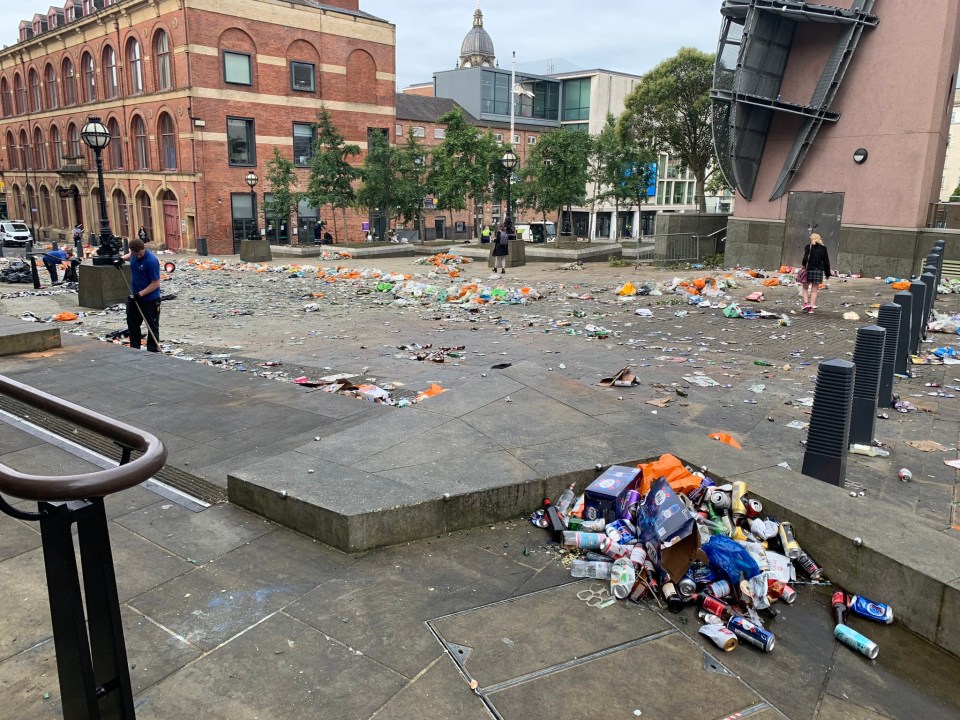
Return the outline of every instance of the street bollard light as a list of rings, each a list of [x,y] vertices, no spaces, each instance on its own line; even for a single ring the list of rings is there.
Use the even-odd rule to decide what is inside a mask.
[[[257,199],[255,189],[259,179],[256,173],[252,170],[245,175],[245,180],[250,188],[251,195],[253,220],[250,232],[249,239],[254,240],[260,239],[260,234],[257,219]]]
[[[97,254],[93,259],[93,265],[110,265],[115,263],[120,257],[118,245],[112,235],[106,209],[104,180],[103,176],[102,153],[110,141],[110,133],[106,126],[101,122],[99,117],[89,115],[87,123],[83,127],[80,134],[85,144],[92,149],[95,155],[99,192],[100,230],[99,245]]]
[[[510,240],[513,240],[514,227],[511,198],[511,184],[513,171],[517,164],[517,156],[511,151],[507,151],[501,158],[502,165],[507,171],[507,203],[505,221],[505,230],[508,234]]]

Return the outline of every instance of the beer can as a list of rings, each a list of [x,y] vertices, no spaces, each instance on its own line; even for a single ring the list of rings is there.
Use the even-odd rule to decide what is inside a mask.
[[[644,548],[639,545],[637,545],[631,548],[630,559],[636,566],[643,567],[647,559],[647,554]]]
[[[858,595],[854,595],[849,599],[848,606],[851,612],[861,617],[885,624],[891,624],[893,621],[893,610],[889,605],[882,603],[874,602]]]
[[[737,636],[731,631],[722,625],[712,624],[708,623],[700,627],[699,632],[707,637],[716,645],[724,651],[729,652],[736,648],[739,643]]]
[[[681,596],[687,598],[693,595],[696,591],[696,582],[691,577],[685,576],[677,583],[677,588]]]
[[[688,496],[695,506],[699,504],[706,496],[709,490],[715,486],[714,481],[708,477],[704,477],[699,486],[690,492]]]
[[[730,583],[726,580],[718,580],[708,585],[704,588],[704,592],[716,598],[721,598],[730,596],[732,593],[732,589]]]
[[[768,589],[774,598],[781,599],[788,604],[792,604],[797,599],[797,591],[784,582],[772,579],[768,579]]]
[[[746,516],[751,519],[759,517],[763,511],[762,503],[758,500],[750,498],[746,503]]]
[[[879,651],[878,645],[862,634],[843,624],[839,624],[835,626],[834,634],[837,639],[844,644],[871,659],[875,659],[878,655]]]
[[[730,496],[728,493],[718,490],[711,490],[708,495],[708,501],[716,510],[724,510],[729,508],[731,501]]]
[[[909,469],[905,468],[900,468],[898,475],[899,479],[904,482],[910,482],[912,479],[912,473]]]
[[[740,640],[753,645],[767,652],[771,652],[774,648],[776,639],[773,633],[757,625],[746,618],[739,616],[732,616],[727,623],[727,628],[735,634]]]
[[[603,550],[602,545],[610,542],[609,538],[605,535],[600,533],[591,533],[571,531],[563,531],[563,545],[566,547],[587,550]]]
[[[530,520],[533,525],[540,528],[547,528],[549,523],[544,509],[538,509],[530,516]]]
[[[635,489],[631,489],[627,493],[622,504],[618,503],[623,509],[620,518],[634,522],[637,517],[638,509],[642,498],[639,492]]]
[[[742,481],[737,481],[732,484],[731,499],[731,512],[735,520],[746,516],[745,497],[747,490],[747,484]]]
[[[785,521],[780,523],[778,534],[784,553],[791,559],[797,559],[803,552],[799,544],[796,540],[791,523]]]
[[[699,561],[694,561],[688,570],[687,575],[693,579],[698,584],[704,584],[712,582],[717,579],[716,574],[707,564]]]
[[[801,550],[800,554],[795,558],[796,562],[799,566],[802,572],[813,581],[818,581],[823,575],[823,570],[806,552]]]

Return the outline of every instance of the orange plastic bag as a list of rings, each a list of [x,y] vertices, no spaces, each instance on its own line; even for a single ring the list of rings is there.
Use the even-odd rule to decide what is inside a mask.
[[[910,286],[910,281],[899,281],[892,283],[892,289],[900,291],[909,290]]]
[[[653,480],[664,476],[668,483],[674,491],[684,493],[690,492],[701,484],[701,479],[689,472],[681,461],[672,454],[663,454],[659,459],[648,463],[643,463],[636,466],[642,470],[642,478],[638,490],[642,496],[647,493]]]
[[[696,289],[701,290],[706,287],[706,279],[702,278],[698,278],[693,280],[693,285]]]
[[[58,322],[66,322],[76,320],[78,319],[78,315],[71,312],[66,311],[58,314],[53,319]]]
[[[717,440],[737,449],[742,449],[741,445],[730,434],[717,432],[707,435],[712,439]]]
[[[418,402],[419,401],[425,398],[433,397],[447,391],[446,389],[434,383],[431,383],[430,387],[426,390],[419,393],[416,398]]]
[[[775,278],[769,278],[762,281],[762,285],[766,287],[772,287],[779,286],[781,283],[779,279]]]

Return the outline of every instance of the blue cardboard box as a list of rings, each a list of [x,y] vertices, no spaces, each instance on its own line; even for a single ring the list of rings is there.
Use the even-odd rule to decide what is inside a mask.
[[[612,465],[586,488],[584,495],[584,518],[590,520],[603,517],[607,523],[615,521],[618,517],[618,505],[623,503],[628,492],[638,486],[641,473],[640,468],[633,467]]]

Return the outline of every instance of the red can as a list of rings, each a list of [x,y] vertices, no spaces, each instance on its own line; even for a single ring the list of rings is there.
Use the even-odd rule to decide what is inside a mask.
[[[732,613],[730,606],[720,600],[709,595],[703,595],[701,599],[701,606],[704,611],[725,619],[731,617]]]
[[[771,595],[775,598],[781,599],[788,604],[792,604],[797,599],[797,591],[787,584],[781,581],[770,579],[768,581],[768,589]]]
[[[746,518],[753,519],[759,517],[763,511],[763,507],[760,501],[755,499],[751,499],[746,502]]]

